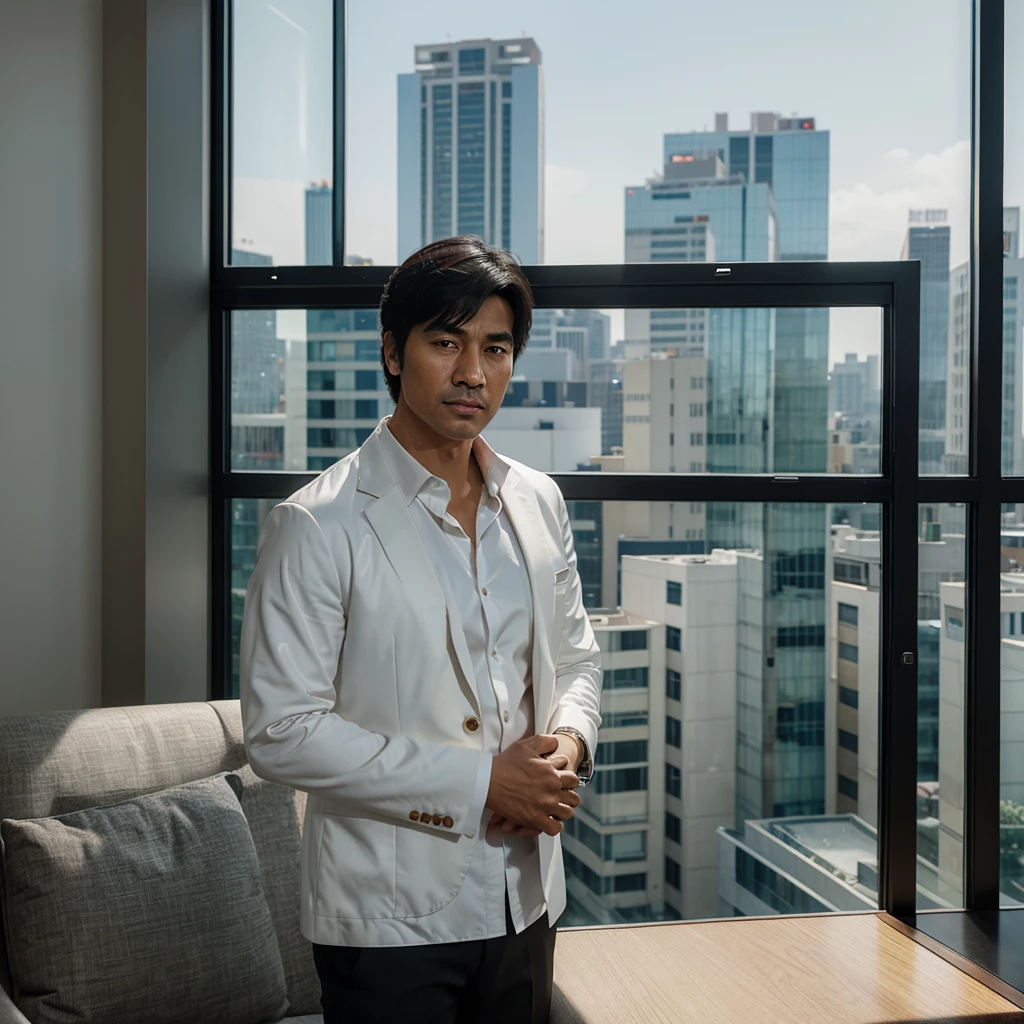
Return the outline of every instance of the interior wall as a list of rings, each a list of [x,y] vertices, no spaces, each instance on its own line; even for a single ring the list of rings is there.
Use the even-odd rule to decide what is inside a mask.
[[[101,700],[102,252],[102,0],[5,0],[0,3],[0,251],[0,627],[0,715],[98,706]]]

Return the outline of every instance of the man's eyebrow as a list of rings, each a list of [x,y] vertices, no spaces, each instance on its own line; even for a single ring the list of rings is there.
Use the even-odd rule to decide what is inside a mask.
[[[424,334],[454,334],[464,338],[467,333],[463,327],[448,327],[438,326],[424,329]],[[513,343],[514,339],[512,333],[505,331],[491,333],[487,335],[487,340],[493,342],[504,342]]]
[[[425,334],[433,334],[450,333],[465,337],[466,332],[462,327],[454,326],[442,326],[427,327],[424,331]]]

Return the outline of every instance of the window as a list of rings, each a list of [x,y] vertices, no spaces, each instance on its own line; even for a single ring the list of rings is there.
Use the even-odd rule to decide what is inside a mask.
[[[648,712],[644,709],[632,711],[614,711],[603,714],[601,728],[621,728],[648,725]]]
[[[837,787],[839,792],[852,800],[857,801],[858,797],[858,783],[841,774],[837,776]]]
[[[946,608],[946,634],[949,639],[957,642],[962,643],[964,638],[964,623],[963,610],[959,608]]]
[[[645,665],[640,667],[609,669],[603,670],[603,689],[607,690],[622,689],[642,689],[648,687],[648,669]]]
[[[624,862],[642,860],[646,860],[647,836],[646,831],[615,832],[605,837],[604,859],[617,862]]]
[[[828,911],[829,905],[815,898],[802,887],[781,875],[763,860],[737,848],[735,856],[735,873],[737,884],[747,890],[778,914],[817,913]]]
[[[567,499],[584,604],[602,648],[604,728],[651,730],[659,747],[663,696],[647,684],[666,667],[666,700],[679,699],[686,665],[686,711],[716,704],[693,747],[723,748],[720,732],[733,738],[735,786],[711,818],[733,825],[709,836],[678,794],[712,763],[666,771],[666,800],[699,847],[731,850],[737,879],[773,910],[823,905],[771,865],[744,861],[737,836],[751,819],[827,818],[829,806],[865,817],[896,879],[913,878],[912,855],[876,817],[898,803],[856,799],[856,775],[837,729],[866,742],[854,757],[884,795],[943,777],[941,793],[918,819],[965,820],[996,833],[971,807],[944,807],[959,786],[936,735],[941,672],[969,672],[972,701],[979,664],[1015,671],[1001,650],[967,651],[979,583],[955,567],[1000,544],[1002,576],[1012,575],[1011,516],[922,518],[915,538],[902,500],[977,493],[946,489],[948,477],[972,473],[979,493],[1019,498],[979,454],[998,436],[1001,475],[1022,475],[1020,293],[1013,215],[1002,224],[1002,266],[990,270],[992,216],[970,221],[993,200],[983,117],[971,124],[967,67],[993,67],[964,2],[931,10],[929,47],[892,50],[912,35],[917,13],[897,3],[889,13],[895,30],[837,48],[805,47],[825,69],[797,112],[691,112],[679,131],[666,132],[629,108],[636,138],[610,154],[605,137],[619,137],[629,91],[588,88],[608,67],[579,67],[581,96],[613,98],[600,109],[607,132],[551,141],[555,122],[583,131],[586,109],[566,119],[563,28],[539,23],[517,39],[439,11],[413,20],[373,5],[351,5],[336,35],[331,0],[289,1],[255,12],[228,4],[228,39],[212,39],[214,93],[230,73],[232,89],[214,104],[214,180],[211,309],[215,428],[214,521],[212,622],[231,617],[231,636],[213,635],[213,697],[237,693],[237,628],[267,508],[350,456],[394,408],[381,374],[377,302],[392,267],[426,241],[467,230],[514,250],[543,301],[495,428],[495,447],[553,477]],[[638,773],[610,747],[584,814],[606,860],[611,834],[638,834],[662,824]],[[917,776],[882,749],[874,722],[911,719],[880,652],[918,651]],[[640,51],[654,90],[672,96],[692,73],[669,53],[684,11],[638,50],[617,26],[620,84]],[[903,105],[868,103],[874,131],[866,133],[827,94],[866,65],[883,69],[870,86],[883,96],[910,79],[916,86]],[[920,274],[919,380],[899,366],[910,265]],[[1007,60],[1006,211],[1021,206],[1013,105],[1016,64]],[[680,616],[661,649],[649,642],[667,575],[664,608],[687,590],[687,651],[681,651]],[[678,907],[718,914],[718,891],[677,870]],[[919,472],[932,476],[925,489],[901,456],[912,429],[894,395],[918,394]],[[587,291],[577,263],[614,264],[596,310],[571,308]],[[710,279],[704,259],[723,267],[748,261],[730,308],[716,305],[731,282]],[[1000,727],[992,718],[967,744],[958,720],[944,718],[943,743],[971,751]],[[741,79],[763,80],[778,49],[770,28],[758,58],[737,64]],[[1004,351],[970,351],[974,307]],[[1017,605],[979,604],[981,623],[1004,616],[1008,651]],[[948,902],[961,864],[955,850],[941,872]],[[721,68],[724,35],[693,59]],[[345,46],[346,96],[334,77],[334,45]],[[741,35],[754,24],[739,11],[716,14]],[[870,290],[845,262],[875,260]],[[936,576],[906,582],[903,559]],[[749,305],[757,295],[786,294],[784,306]],[[618,885],[606,870],[590,888],[603,895]],[[636,25],[665,12],[651,3],[636,12]],[[1003,756],[1002,799],[1016,783]],[[606,196],[623,210],[619,220],[603,216]],[[837,261],[829,276],[807,272],[825,260]],[[377,47],[385,19],[393,48]],[[327,301],[359,309],[303,309]],[[972,382],[973,355],[986,371]],[[590,877],[567,858],[567,873]]]
[[[647,785],[647,766],[640,767],[604,769],[600,771],[596,771],[592,783],[596,793],[603,794],[625,792],[646,789]]]
[[[666,694],[668,698],[678,700],[680,699],[681,687],[681,676],[679,672],[671,669],[666,669]]]
[[[679,798],[681,794],[681,770],[676,766],[666,763],[665,769],[666,777],[666,794]]]
[[[844,686],[840,686],[839,691],[839,699],[842,704],[855,709],[858,708],[859,695],[857,690]]]
[[[838,645],[838,655],[840,659],[851,662],[857,663],[859,650],[857,646],[841,642]]]
[[[679,818],[670,812],[665,811],[665,837],[678,843],[681,841],[681,823]]]
[[[665,855],[665,879],[667,884],[676,890],[680,890],[681,886],[680,865],[670,857]]]
[[[677,748],[681,747],[681,724],[680,720],[666,715],[665,743],[669,745]]]
[[[839,744],[842,748],[856,753],[858,749],[858,739],[857,735],[840,729],[838,733]]]
[[[623,631],[607,634],[610,641],[609,650],[647,650],[647,630],[624,630]]]
[[[666,599],[667,603],[678,605],[682,605],[682,584],[676,581],[667,581],[666,588]]]
[[[647,740],[632,740],[630,741],[606,741],[599,743],[596,753],[595,765],[603,765],[642,762],[647,762]]]

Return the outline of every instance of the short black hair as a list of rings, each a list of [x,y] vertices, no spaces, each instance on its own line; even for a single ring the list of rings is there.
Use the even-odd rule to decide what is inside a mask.
[[[529,283],[514,256],[506,250],[487,246],[479,236],[467,235],[432,242],[408,258],[390,277],[380,303],[381,361],[391,399],[397,403],[400,392],[400,377],[389,372],[384,355],[384,337],[389,330],[394,338],[399,366],[403,365],[405,345],[414,326],[427,322],[431,331],[460,327],[474,317],[488,296],[499,295],[510,304],[513,314],[513,364],[525,346],[532,322],[533,296]]]

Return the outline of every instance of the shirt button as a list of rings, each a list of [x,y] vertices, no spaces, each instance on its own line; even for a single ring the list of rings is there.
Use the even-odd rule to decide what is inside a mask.
[[[488,591],[486,587],[485,586],[482,590],[483,597],[488,595]]]
[[[492,658],[497,658],[497,650],[493,648],[491,654]]]
[[[505,710],[503,715],[505,723],[509,721],[509,711]]]

